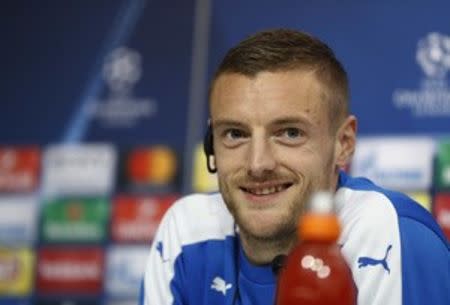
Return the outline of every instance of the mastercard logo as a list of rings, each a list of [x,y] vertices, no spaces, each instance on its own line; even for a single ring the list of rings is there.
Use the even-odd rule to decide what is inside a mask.
[[[127,159],[126,170],[128,178],[131,182],[139,184],[169,184],[173,179],[176,173],[176,157],[174,152],[170,148],[163,146],[154,146],[156,147],[134,149],[129,155]]]

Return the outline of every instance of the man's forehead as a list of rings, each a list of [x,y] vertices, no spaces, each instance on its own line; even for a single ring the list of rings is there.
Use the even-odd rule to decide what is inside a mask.
[[[292,79],[302,80],[310,79],[318,82],[316,75],[315,70],[311,69],[291,69],[287,70],[261,71],[255,74],[250,75],[234,72],[225,72],[216,77],[216,78],[213,82],[212,87],[213,91],[217,86],[218,83],[221,86],[226,86],[239,83],[251,83],[255,84],[268,81],[272,82],[275,80],[284,81]]]
[[[251,77],[235,73],[229,73],[219,76],[211,93],[210,99],[211,115],[219,115],[225,112],[247,112],[251,113],[256,112],[271,112],[284,116],[298,112],[319,111],[323,104],[322,84],[317,80],[315,75],[308,71],[284,71],[280,72],[263,72]]]

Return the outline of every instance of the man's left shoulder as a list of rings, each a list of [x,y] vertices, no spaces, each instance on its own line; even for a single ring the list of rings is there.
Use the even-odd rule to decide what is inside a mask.
[[[350,225],[354,230],[355,222],[362,233],[366,230],[377,230],[380,234],[384,233],[389,234],[408,235],[412,232],[411,227],[419,227],[423,229],[425,233],[440,241],[448,248],[449,244],[441,229],[431,214],[419,204],[405,194],[400,192],[390,190],[377,186],[368,179],[360,178],[347,178],[346,183],[339,188],[336,195],[337,209],[340,218],[344,228]]]
[[[448,269],[450,261],[448,242],[431,214],[413,200],[404,194],[384,189],[364,178],[355,178],[345,177],[341,182],[336,194],[336,206],[342,229],[339,241],[343,255],[352,271],[352,275],[358,288],[358,304],[370,304],[376,298],[380,304],[412,304],[412,300],[416,300],[418,304],[425,304],[429,300],[429,304],[448,304],[448,286],[450,282],[450,275]]]

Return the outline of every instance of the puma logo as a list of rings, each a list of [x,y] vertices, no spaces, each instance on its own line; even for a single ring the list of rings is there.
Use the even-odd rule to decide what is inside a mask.
[[[163,243],[160,241],[159,241],[156,246],[156,250],[159,252],[162,262],[164,263],[168,261],[170,260],[166,258],[164,258],[164,252]]]
[[[225,296],[228,290],[232,288],[232,284],[230,283],[226,283],[226,281],[220,277],[216,276],[213,280],[211,287],[211,289],[213,289],[217,291],[222,293]]]
[[[390,269],[387,262],[387,258],[389,254],[392,247],[392,245],[388,245],[384,258],[380,259],[377,259],[369,257],[359,257],[358,260],[358,268],[360,268],[368,266],[374,266],[379,264],[389,273],[390,273]]]

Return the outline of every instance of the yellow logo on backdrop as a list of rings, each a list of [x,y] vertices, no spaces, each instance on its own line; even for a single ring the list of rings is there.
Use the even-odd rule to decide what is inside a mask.
[[[411,193],[407,193],[409,196],[429,211],[431,211],[431,196],[425,192],[413,192]]]
[[[34,254],[28,249],[14,249],[0,248],[0,296],[24,296],[30,294],[32,289],[33,276],[33,268],[35,259]]]
[[[213,192],[218,190],[218,184],[216,175],[208,172],[206,165],[206,156],[204,155],[202,143],[200,143],[196,148],[194,153],[193,180],[193,187],[195,192]]]

